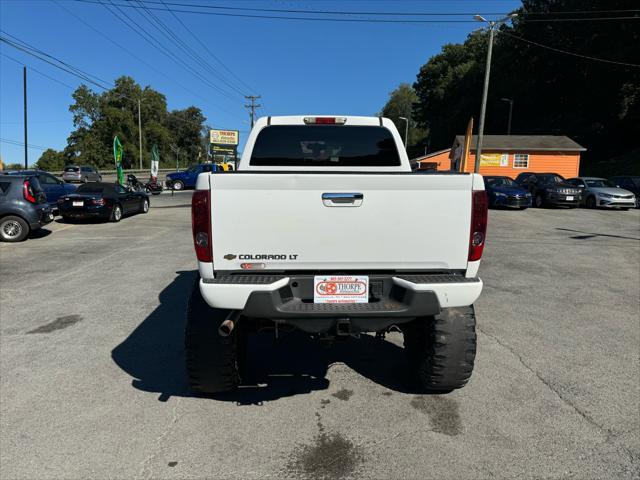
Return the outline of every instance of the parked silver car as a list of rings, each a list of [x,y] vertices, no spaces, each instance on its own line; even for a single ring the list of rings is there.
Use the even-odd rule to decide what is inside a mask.
[[[584,193],[582,197],[582,204],[589,208],[595,208],[599,207],[628,209],[636,207],[636,199],[633,193],[619,187],[614,183],[607,179],[595,177],[578,177],[567,180],[568,182],[576,186],[584,189]]]
[[[69,165],[64,168],[62,179],[66,182],[80,182],[84,183],[91,182],[98,182],[102,181],[102,177],[96,169],[95,167],[89,166]]]

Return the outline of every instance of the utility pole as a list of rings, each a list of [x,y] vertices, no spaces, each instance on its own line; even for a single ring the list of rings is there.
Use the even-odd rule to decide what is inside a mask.
[[[27,116],[27,73],[26,66],[23,66],[23,86],[24,108],[24,168],[28,170],[28,139]]]
[[[511,133],[512,115],[514,99],[505,98],[501,98],[501,101],[508,102],[509,104],[508,125],[507,131],[507,135],[510,135]]]
[[[477,141],[474,172],[478,174],[480,166],[482,150],[484,125],[490,74],[493,42],[494,32],[497,27],[509,20],[517,16],[518,14],[513,13],[499,20],[491,21],[487,20],[480,15],[475,15],[474,19],[488,24],[489,32],[489,38],[483,91]]]
[[[250,105],[245,105],[245,108],[249,109],[250,111],[251,128],[253,128],[255,121],[255,109],[262,106],[259,104],[255,104],[256,100],[261,98],[261,96],[257,96],[249,95],[244,97],[252,102],[251,103]]]
[[[142,100],[138,99],[138,115],[139,137],[139,167],[141,171],[143,169],[142,152],[142,140],[141,119],[141,101]]]
[[[170,149],[175,152],[176,156],[176,170],[179,170],[179,147],[176,145],[169,145]]]

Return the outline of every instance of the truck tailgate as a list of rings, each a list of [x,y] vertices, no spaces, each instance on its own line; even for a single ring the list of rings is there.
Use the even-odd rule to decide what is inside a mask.
[[[266,270],[363,270],[394,270],[465,269],[467,265],[471,209],[472,175],[431,174],[301,173],[251,173],[213,174],[209,175],[211,190],[213,251],[214,269],[227,271],[245,268],[262,268]]]

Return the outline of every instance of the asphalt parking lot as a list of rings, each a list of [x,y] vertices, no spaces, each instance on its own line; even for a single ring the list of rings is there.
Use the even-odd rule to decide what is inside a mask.
[[[256,385],[216,399],[191,395],[183,371],[183,311],[196,274],[190,227],[190,192],[153,197],[150,213],[123,219],[121,223],[55,224],[22,244],[0,244],[0,364],[0,475],[3,479],[88,478],[475,478],[637,478],[640,474],[640,211],[559,210],[491,211],[487,246],[480,273],[486,287],[478,303],[479,343],[475,373],[466,388],[445,396],[417,395],[407,377],[399,334],[390,334],[384,342],[367,336],[325,349],[293,333],[276,342],[266,334],[251,340],[251,373]]]

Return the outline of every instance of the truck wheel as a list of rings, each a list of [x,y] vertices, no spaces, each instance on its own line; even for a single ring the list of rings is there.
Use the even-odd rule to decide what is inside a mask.
[[[405,352],[411,364],[415,371],[420,388],[426,392],[435,393],[446,393],[464,386],[470,378],[473,369],[476,350],[475,312],[473,306],[443,309],[438,316],[418,318],[403,326]]]
[[[187,317],[185,337],[186,361],[186,367],[189,385],[195,391],[203,393],[220,393],[236,389],[240,383],[240,376],[237,351],[241,350],[240,337],[247,338],[239,331],[240,325],[233,330],[228,337],[219,336],[218,329],[220,325],[226,318],[228,311],[210,307],[201,296],[198,279],[194,283],[187,309]]]
[[[173,182],[172,187],[173,190],[183,190],[184,188],[184,182],[181,181],[181,180],[177,180]]]

